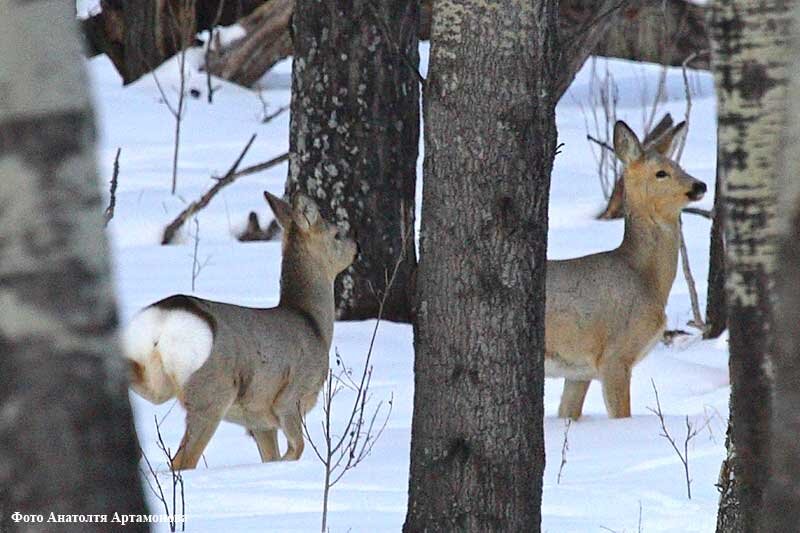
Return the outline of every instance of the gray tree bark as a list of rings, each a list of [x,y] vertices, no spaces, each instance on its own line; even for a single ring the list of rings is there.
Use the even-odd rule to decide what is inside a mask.
[[[796,529],[800,523],[800,414],[800,337],[797,332],[800,321],[800,180],[800,118],[800,37],[796,34],[800,24],[800,4],[794,7],[793,38],[789,50],[794,63],[789,70],[792,79],[787,100],[786,122],[781,144],[779,195],[779,251],[777,260],[776,289],[775,354],[774,358],[775,378],[771,427],[771,470],[761,525],[764,532],[782,533]]]
[[[729,311],[731,400],[728,454],[720,477],[721,495],[717,532],[756,532],[768,473],[769,425],[771,411],[769,366],[771,349],[769,335],[773,320],[771,299],[776,250],[773,224],[776,212],[775,182],[779,171],[775,161],[785,109],[788,63],[785,47],[790,27],[789,2],[766,3],[758,0],[718,0],[713,4],[710,28],[718,99],[720,168],[724,175],[722,191],[725,223],[727,270],[726,282]]]
[[[441,0],[434,3],[430,69],[424,100],[426,145],[418,292],[419,305],[415,325],[415,389],[409,501],[404,531],[539,531],[544,448],[542,429],[546,244],[549,185],[556,142],[555,109],[559,49],[557,41],[558,1],[503,0],[490,2]]]
[[[294,15],[294,52],[290,134],[290,160],[286,192],[302,191],[317,200],[325,218],[356,234],[361,246],[360,258],[336,281],[338,319],[362,319],[375,317],[389,276],[399,262],[399,270],[386,300],[383,319],[410,321],[412,314],[413,274],[417,264],[413,241],[416,171],[419,136],[419,84],[415,68],[418,62],[417,41],[418,6],[415,0],[323,0],[319,2],[297,2]]]
[[[709,250],[709,266],[706,307],[706,327],[702,337],[709,339],[718,338],[727,327],[728,314],[725,284],[725,251],[724,228],[724,210],[722,194],[724,176],[721,165],[717,166],[714,205]]]
[[[101,213],[101,200],[93,160],[93,121],[72,6],[58,1],[21,2],[0,0],[0,206],[0,309],[0,511],[0,530],[8,525],[8,513],[105,514],[146,512],[137,471],[137,452],[125,376],[115,336],[116,312]],[[24,525],[27,531],[108,531],[108,523],[50,524]]]

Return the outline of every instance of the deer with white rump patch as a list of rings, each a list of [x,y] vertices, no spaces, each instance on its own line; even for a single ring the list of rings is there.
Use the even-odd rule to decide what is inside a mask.
[[[277,307],[266,309],[249,308],[181,295],[172,296],[146,307],[136,315],[124,332],[123,347],[132,368],[132,388],[143,397],[157,404],[176,396],[186,410],[186,430],[172,464],[175,469],[193,469],[221,420],[245,426],[256,440],[262,461],[299,459],[304,449],[302,418],[314,405],[327,375],[334,320],[334,278],[352,263],[357,253],[357,244],[323,219],[314,201],[302,194],[295,195],[291,205],[265,191],[265,196],[283,230],[280,300]],[[280,458],[276,430],[281,429],[287,438],[288,450]]]
[[[632,369],[662,336],[666,324],[665,307],[676,273],[680,241],[680,212],[689,202],[701,199],[706,190],[705,184],[689,175],[670,157],[686,133],[686,123],[681,123],[644,147],[625,123],[617,121],[614,131],[614,151],[623,164],[625,227],[623,241],[617,249],[573,259],[548,261],[546,287],[545,372],[548,377],[565,377],[565,384],[558,412],[558,417],[576,419],[581,416],[583,404],[591,380],[600,379],[607,412],[611,418],[630,417],[630,383]]]

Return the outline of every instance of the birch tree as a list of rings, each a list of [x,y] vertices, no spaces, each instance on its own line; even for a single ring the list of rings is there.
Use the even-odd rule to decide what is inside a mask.
[[[771,428],[771,454],[769,483],[762,515],[762,532],[781,533],[794,530],[800,522],[800,411],[800,337],[797,332],[800,321],[800,182],[797,178],[800,174],[800,37],[796,34],[800,25],[800,4],[794,6],[793,39],[788,52],[794,61],[790,69],[791,79],[786,108],[786,121],[781,141],[778,216],[779,247],[776,286],[777,297],[774,329],[776,337],[774,365],[775,369],[774,400]]]
[[[85,514],[142,513],[146,512],[137,472],[137,454],[126,380],[115,336],[116,316],[101,211],[101,200],[93,160],[94,127],[73,13],[74,5],[53,0],[30,2],[0,0],[0,210],[0,349],[0,512],[8,526],[8,512]],[[58,524],[59,531],[105,531],[108,523]],[[35,524],[29,530],[45,530],[45,525]]]
[[[729,311],[731,401],[727,445],[728,453],[720,475],[721,496],[717,532],[751,532],[756,530],[768,472],[768,458],[771,384],[768,372],[771,350],[769,336],[773,320],[771,296],[774,278],[776,246],[774,237],[775,185],[778,169],[776,156],[783,120],[788,68],[785,44],[789,36],[790,21],[789,2],[764,2],[757,0],[717,0],[713,5],[710,31],[713,45],[713,68],[717,85],[719,132],[719,163],[722,174],[727,266],[726,282]]]
[[[542,419],[546,243],[549,184],[556,143],[555,110],[559,48],[557,41],[558,2],[553,0],[445,1],[434,1],[429,75],[424,102],[426,144],[418,286],[419,307],[415,325],[415,393],[412,432],[409,501],[404,531],[539,531],[544,457]]]

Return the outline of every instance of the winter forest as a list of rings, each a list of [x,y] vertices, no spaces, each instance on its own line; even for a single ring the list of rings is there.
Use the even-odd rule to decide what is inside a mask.
[[[800,212],[800,1],[737,0],[79,0],[75,2],[0,0],[0,531],[366,532],[743,533],[800,532]]]

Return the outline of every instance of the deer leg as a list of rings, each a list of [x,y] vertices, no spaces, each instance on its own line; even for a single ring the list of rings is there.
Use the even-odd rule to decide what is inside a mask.
[[[280,456],[277,438],[277,429],[270,429],[268,430],[251,430],[258,447],[262,462],[268,462],[278,460]]]
[[[625,418],[631,416],[630,399],[630,390],[631,370],[630,366],[621,361],[617,360],[608,363],[600,368],[600,377],[602,381],[602,387],[604,399],[607,411],[610,418]]]
[[[293,460],[299,459],[303,452],[304,448],[304,441],[302,427],[302,421],[299,409],[296,407],[292,410],[284,411],[278,415],[280,426],[286,437],[288,446],[287,450],[281,458],[282,461]]]
[[[591,381],[580,381],[565,379],[563,391],[558,411],[558,418],[568,418],[574,420],[578,420],[582,413],[582,409],[587,392],[590,385]]]
[[[217,400],[213,403],[204,403],[202,409],[196,408],[191,404],[187,405],[186,426],[185,432],[177,452],[171,463],[174,470],[191,469],[195,468],[203,452],[219,424],[235,398],[235,391],[231,391],[229,395],[221,397],[217,396]]]

